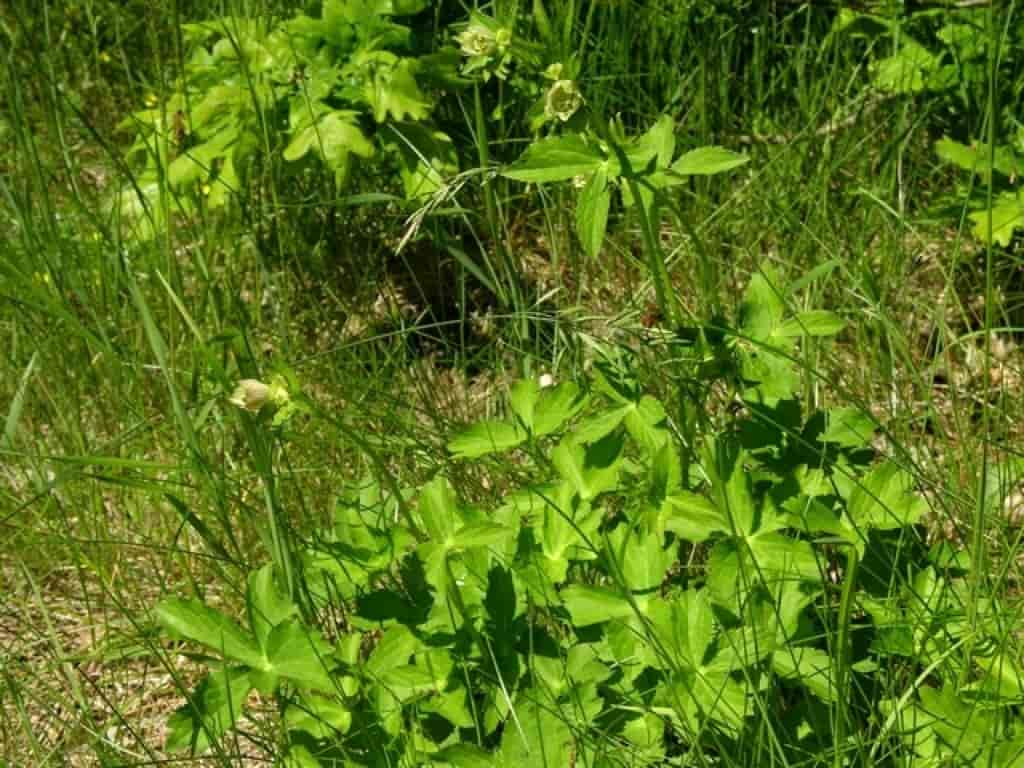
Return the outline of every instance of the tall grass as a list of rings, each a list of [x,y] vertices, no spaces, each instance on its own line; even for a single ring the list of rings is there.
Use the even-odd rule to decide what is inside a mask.
[[[100,0],[36,4],[18,1],[0,13],[4,37],[0,273],[0,418],[0,590],[0,759],[11,765],[145,765],[164,759],[157,726],[193,682],[154,635],[149,609],[164,595],[193,592],[238,607],[249,567],[270,557],[301,595],[297,545],[330,516],[341,484],[368,472],[413,487],[449,464],[442,444],[454,426],[480,414],[511,377],[525,370],[569,376],[586,368],[594,339],[612,339],[638,348],[644,381],[661,394],[684,386],[671,345],[648,343],[639,322],[653,301],[671,326],[733,317],[744,285],[761,262],[774,264],[792,287],[785,300],[794,307],[828,307],[850,319],[840,345],[807,345],[800,363],[808,402],[862,407],[884,424],[884,449],[910,467],[933,503],[933,531],[963,543],[974,561],[968,615],[991,596],[1016,593],[1022,535],[1002,517],[1021,419],[1015,356],[999,361],[992,343],[1009,337],[998,304],[1001,251],[982,250],[922,216],[929,199],[948,180],[935,171],[918,99],[865,99],[862,58],[830,35],[834,12],[811,4],[549,3],[552,24],[567,26],[584,64],[583,93],[596,114],[617,114],[637,133],[667,110],[687,145],[721,144],[750,152],[750,171],[727,182],[697,182],[666,204],[662,220],[623,213],[600,259],[588,262],[574,245],[568,200],[559,189],[528,197],[495,181],[467,191],[471,235],[448,245],[495,277],[500,301],[472,319],[465,300],[452,318],[425,307],[403,317],[378,279],[394,269],[375,227],[399,238],[404,217],[280,204],[285,179],[270,166],[264,191],[239,220],[174,221],[149,243],[128,238],[107,204],[107,193],[130,173],[119,157],[118,116],[175,78],[182,66],[179,24],[211,14],[280,14],[287,4],[186,2],[128,5]],[[263,378],[286,363],[322,412],[279,442],[224,404],[237,378]],[[829,744],[806,764],[872,765],[879,749],[850,728],[840,705]],[[777,760],[779,735],[767,716],[735,753],[722,749],[718,764],[755,765]],[[481,171],[516,151],[488,129],[479,97],[465,111]],[[223,745],[209,764],[235,765],[233,753],[273,753],[273,733],[254,731],[249,741]],[[858,690],[859,677],[841,666],[845,700],[899,698],[905,681],[885,680],[882,690]],[[692,419],[722,420],[730,405],[709,392]],[[850,596],[843,593],[836,659],[852,639]],[[1010,28],[1020,13],[991,6],[988,24]],[[454,294],[465,297],[479,282],[457,267]],[[997,90],[989,79],[987,128],[994,137]],[[1013,607],[1005,616],[1005,646],[1010,647],[1020,618]],[[147,690],[160,691],[155,711],[147,712]],[[540,280],[527,251],[551,274]],[[710,755],[693,754],[693,765],[711,765]]]

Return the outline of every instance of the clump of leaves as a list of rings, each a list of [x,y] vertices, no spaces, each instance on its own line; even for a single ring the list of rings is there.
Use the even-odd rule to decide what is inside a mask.
[[[687,765],[695,754],[731,764],[795,764],[816,753],[823,764],[906,766],[919,757],[936,765],[1018,765],[1024,744],[1017,708],[1024,699],[1020,663],[1006,636],[1003,608],[993,600],[970,608],[962,555],[923,546],[916,524],[926,507],[911,475],[892,460],[879,461],[870,446],[875,424],[855,410],[840,408],[804,414],[799,401],[743,374],[744,413],[692,445],[679,440],[668,405],[647,392],[624,357],[599,360],[590,380],[545,387],[526,379],[512,386],[504,416],[469,425],[447,443],[452,461],[507,475],[501,489],[470,498],[444,473],[415,490],[369,480],[341,492],[333,523],[300,552],[301,594],[286,596],[271,565],[261,567],[249,579],[244,623],[195,600],[168,599],[156,611],[164,630],[203,648],[210,671],[170,723],[169,747],[200,752],[238,723],[252,688],[278,700],[287,766],[422,765],[470,768],[486,765]],[[825,316],[792,316],[765,293],[765,277],[750,287],[737,334],[766,341],[835,328]],[[508,486],[509,457],[523,480]],[[748,351],[733,347],[741,371]]]
[[[938,132],[947,134],[934,145],[940,160],[976,175],[985,184],[977,184],[973,175],[967,184],[958,185],[955,215],[958,219],[965,201],[974,235],[984,242],[1008,246],[1017,230],[1024,227],[1024,201],[1015,185],[1019,176],[1022,128],[1017,108],[1024,80],[1021,68],[1024,34],[1017,20],[969,6],[912,10],[894,6],[887,12],[868,13],[845,10],[838,15],[833,30],[845,37],[868,41],[870,88],[883,95],[927,97],[937,104],[929,110],[929,119]],[[962,141],[983,133],[992,119],[1000,131],[994,147],[984,142]],[[989,201],[987,182],[993,181],[995,196]],[[990,118],[990,98],[1000,111]]]
[[[329,171],[340,189],[350,180],[353,163],[385,161],[400,174],[406,197],[412,200],[433,193],[456,164],[452,142],[430,122],[437,88],[458,86],[458,56],[454,48],[418,55],[410,27],[398,22],[400,18],[421,12],[428,3],[417,0],[374,2],[362,0],[325,0],[320,18],[298,14],[290,19],[227,17],[182,27],[190,53],[182,74],[167,99],[152,98],[146,108],[127,118],[122,125],[136,134],[127,159],[137,172],[131,185],[122,190],[119,209],[129,220],[139,224],[142,235],[151,235],[169,212],[192,214],[201,206],[218,209],[237,197],[260,169],[275,161],[296,172],[314,162]]]
[[[993,27],[986,10],[968,6],[939,9],[908,9],[893,5],[872,11],[844,9],[836,17],[832,33],[869,42],[869,74],[872,87],[883,94],[904,95],[927,93],[946,100],[948,111],[958,112],[962,118],[970,119],[969,110],[979,110],[985,89],[976,87],[986,83],[991,65],[991,57],[999,53],[1003,75],[1009,76],[1006,86],[1015,88],[1012,77],[1023,38],[1017,28],[1004,38],[999,19]]]
[[[992,242],[1008,247],[1018,229],[1024,229],[1024,197],[1017,185],[1024,163],[1024,127],[1022,127],[1014,144],[993,147],[983,142],[966,145],[947,137],[936,142],[935,149],[940,159],[968,172],[967,183],[958,185],[958,199],[967,201],[970,211],[968,215],[973,233],[984,242]],[[988,189],[990,182],[994,193],[990,204]]]
[[[573,181],[579,189],[576,212],[576,231],[584,251],[592,257],[597,254],[605,238],[614,192],[618,189],[626,206],[633,206],[636,188],[646,211],[651,209],[658,191],[684,184],[690,177],[713,175],[729,171],[747,163],[745,156],[717,146],[700,147],[677,154],[673,119],[664,115],[643,136],[626,138],[620,127],[614,124],[603,135],[591,130],[580,130],[546,138],[533,144],[517,161],[502,172],[507,178],[528,183],[552,183]]]

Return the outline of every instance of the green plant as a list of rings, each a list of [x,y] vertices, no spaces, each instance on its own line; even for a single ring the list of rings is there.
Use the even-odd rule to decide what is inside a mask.
[[[303,600],[288,600],[272,565],[248,577],[245,626],[198,600],[167,599],[156,610],[162,627],[214,657],[207,675],[170,724],[169,746],[200,752],[236,724],[252,688],[277,699],[288,766],[401,765],[687,765],[693,753],[725,764],[796,763],[814,754],[819,765],[908,765],[918,758],[950,765],[1018,765],[1024,739],[1016,712],[1024,690],[1004,606],[993,600],[976,607],[968,622],[965,555],[945,545],[925,547],[916,525],[927,507],[910,474],[892,460],[874,461],[874,422],[848,407],[807,413],[778,376],[791,358],[790,340],[835,333],[842,323],[818,310],[787,317],[769,277],[757,276],[749,287],[736,330],[719,333],[718,359],[732,359],[747,412],[688,443],[680,442],[664,404],[645,392],[624,355],[599,359],[589,382],[546,386],[524,379],[511,386],[506,417],[474,423],[449,441],[453,468],[419,488],[397,488],[370,478],[339,495],[334,525],[309,539],[300,555]]]
[[[571,180],[579,190],[576,203],[575,230],[584,252],[594,258],[605,242],[614,191],[619,190],[624,205],[635,209],[640,223],[647,263],[654,285],[660,312],[674,328],[680,326],[677,297],[673,294],[664,255],[659,243],[660,211],[667,201],[664,191],[687,182],[691,177],[712,175],[728,171],[747,163],[745,156],[717,146],[701,147],[684,152],[677,157],[674,121],[664,115],[643,136],[627,138],[621,124],[613,121],[606,132],[593,118],[590,129],[581,128],[537,141],[514,163],[503,171],[503,175],[517,181],[542,184]],[[577,111],[574,105],[568,116]]]
[[[966,201],[972,232],[982,242],[1009,246],[1016,232],[1024,227],[1024,198],[1016,185],[1022,169],[1021,155],[1024,144],[1024,126],[1022,126],[1014,143],[992,147],[983,142],[967,145],[946,137],[936,142],[935,151],[941,160],[968,173],[967,181],[956,185],[956,201],[961,204]],[[994,197],[989,198],[990,187]]]
[[[190,52],[183,74],[167,97],[149,96],[146,110],[132,114],[122,125],[137,136],[128,153],[128,163],[138,171],[121,193],[120,212],[150,236],[171,212],[189,215],[203,207],[218,208],[237,198],[245,202],[246,181],[259,186],[260,174],[283,162],[294,176],[314,158],[332,175],[337,190],[345,189],[354,161],[384,161],[400,173],[406,199],[417,200],[436,191],[444,176],[457,166],[451,140],[430,122],[436,88],[458,86],[457,53],[451,48],[417,56],[411,30],[396,19],[422,11],[426,2],[365,2],[361,0],[325,0],[320,18],[299,14],[290,19],[230,17],[182,26]]]
[[[157,105],[191,53],[239,36],[230,17],[204,42],[177,47],[179,23],[231,10],[278,28],[296,9],[280,0],[14,3],[0,11],[6,50],[0,289],[4,342],[0,573],[5,594],[0,646],[0,762],[11,765],[151,765],[205,750],[200,763],[336,764],[812,766],[1020,766],[1020,562],[1017,359],[987,274],[985,331],[962,325],[955,287],[971,267],[894,203],[933,195],[932,139],[947,134],[978,179],[1011,142],[1010,108],[944,111],[950,94],[929,90],[864,99],[856,46],[825,44],[836,9],[822,4],[749,2],[444,4],[392,21],[411,31],[410,46],[384,49],[406,59],[444,49],[460,81],[444,93],[416,75],[431,112],[422,126],[448,134],[465,173],[431,199],[424,233],[485,275],[506,257],[528,289],[502,305],[534,324],[512,339],[480,324],[492,344],[454,348],[430,319],[365,329],[380,272],[363,270],[369,299],[338,285],[334,245],[364,255],[368,220],[388,250],[399,236],[401,159],[367,105],[329,98],[331,108],[350,109],[374,156],[351,155],[343,188],[314,143],[300,160],[288,161],[287,103],[261,128],[230,204],[241,216],[208,215],[219,172],[174,187],[157,168],[156,205],[192,205],[157,241],[126,243],[97,201],[122,167],[100,140],[128,94],[152,89]],[[570,183],[492,178],[526,147],[577,135],[596,161],[626,168],[654,117],[663,114],[679,153],[704,143],[743,148],[755,161],[731,178],[649,183],[678,162],[624,170],[588,203]],[[578,382],[555,390],[520,382],[509,397],[478,397],[520,366]],[[493,33],[494,57],[452,56],[469,18]],[[668,312],[639,314],[648,298],[640,252],[661,280]],[[573,231],[573,222],[607,206],[610,238]],[[931,52],[947,58],[931,34],[938,14],[903,27]],[[150,717],[180,703],[201,675],[161,745]],[[627,343],[639,353],[608,360],[594,337]],[[271,360],[290,360],[326,415]],[[491,413],[443,447],[452,421]],[[575,261],[577,235],[606,258]],[[447,221],[468,222],[468,239],[444,239]],[[164,661],[174,684],[150,682],[155,659]],[[145,619],[155,598],[165,631],[161,638]],[[895,38],[882,37],[867,56],[885,58]],[[982,146],[983,114],[1002,115]],[[991,335],[990,355],[960,356]],[[996,167],[994,197],[1014,184]],[[296,260],[265,258],[268,240]],[[216,134],[207,128],[183,142],[190,149]],[[349,206],[388,199],[387,212]],[[970,186],[972,213],[989,208]],[[754,520],[734,509],[749,495]],[[600,420],[619,425],[590,440]],[[971,100],[987,84],[971,75]],[[322,2],[302,4],[317,22]],[[931,544],[936,534],[971,542]]]
[[[936,8],[904,11],[894,7],[891,11],[865,12],[843,9],[836,18],[832,33],[867,42],[870,53],[868,68],[871,85],[880,92],[895,95],[927,94],[944,101],[944,111],[955,121],[963,121],[968,132],[978,132],[984,119],[986,88],[994,58],[1000,71],[1002,87],[1008,97],[1021,86],[1016,76],[1021,41],[1018,30],[991,25],[989,9],[980,8]],[[1011,101],[1001,101],[1009,120],[1015,119]]]
[[[966,185],[957,185],[955,204],[968,206],[973,233],[983,242],[1009,245],[1016,230],[1024,226],[1024,207],[1016,187],[1022,129],[1018,106],[1024,87],[1024,72],[1021,68],[1024,39],[1011,11],[1004,13],[986,9],[924,9],[904,14],[884,15],[843,10],[835,22],[834,33],[869,41],[869,50],[882,52],[869,58],[870,87],[887,96],[918,96],[928,104],[928,121],[945,135],[934,144],[939,160],[976,175],[985,183],[978,185],[972,177]]]
[[[579,190],[576,212],[577,235],[584,250],[589,256],[596,256],[605,238],[614,190],[619,189],[625,205],[632,205],[638,192],[645,212],[654,207],[657,191],[684,184],[690,177],[711,175],[729,171],[747,162],[746,156],[718,147],[702,147],[686,151],[676,157],[676,137],[672,118],[661,117],[642,137],[626,138],[621,128],[613,123],[609,131],[601,135],[590,129],[546,138],[533,144],[517,161],[501,172],[506,178],[529,183],[548,183],[572,181]]]

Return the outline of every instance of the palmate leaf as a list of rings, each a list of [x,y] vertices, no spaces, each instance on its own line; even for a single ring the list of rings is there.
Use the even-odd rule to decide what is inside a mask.
[[[392,668],[408,664],[411,656],[416,652],[420,645],[420,641],[412,633],[408,628],[402,625],[396,625],[384,632],[366,663],[366,671],[374,677],[381,678]]]
[[[665,723],[661,718],[651,713],[647,713],[626,723],[622,733],[624,738],[639,750],[639,755],[642,761],[640,764],[653,765],[661,764],[665,756]]]
[[[748,457],[737,442],[727,437],[716,439],[709,437],[704,446],[702,462],[710,484],[709,492],[711,500],[723,520],[727,522],[729,533],[742,537],[752,535],[761,525],[760,506],[754,496],[750,474],[746,466]]]
[[[351,110],[332,110],[321,105],[314,110],[321,113],[316,120],[304,120],[302,126],[293,133],[291,140],[283,153],[284,159],[290,162],[297,161],[311,151],[315,152],[334,173],[339,184],[345,182],[351,153],[366,158],[373,156],[375,148],[357,124],[358,113]]]
[[[987,760],[979,760],[984,750],[993,743],[992,734],[996,733],[994,713],[988,712],[974,703],[965,701],[949,681],[940,689],[922,687],[919,692],[923,721],[931,720],[930,724],[944,744],[951,748],[959,758],[969,761],[969,765],[988,764]]]
[[[826,412],[827,426],[825,430],[818,438],[821,442],[831,443],[848,448],[863,448],[869,446],[876,430],[875,420],[861,409],[852,407],[830,409]]]
[[[993,170],[1007,177],[1015,177],[1024,172],[1024,162],[1010,146],[992,146],[984,142],[978,142],[967,145],[945,136],[935,143],[935,152],[940,159],[971,173],[977,173],[986,183]]]
[[[574,584],[562,590],[561,598],[572,619],[573,624],[579,628],[616,619],[628,618],[636,614],[629,600],[617,590],[609,587]]]
[[[662,115],[643,135],[629,143],[624,149],[627,157],[634,172],[641,171],[647,167],[651,160],[655,160],[655,167],[661,169],[667,168],[671,164],[675,149],[675,125],[673,119],[667,115]]]
[[[511,387],[509,400],[511,408],[522,425],[536,436],[544,436],[555,432],[567,421],[575,416],[584,408],[588,401],[586,394],[574,382],[562,382],[557,385],[543,388],[534,379],[521,379]]]
[[[662,403],[655,398],[644,394],[637,403],[631,404],[624,415],[623,422],[627,430],[650,457],[657,454],[668,437],[668,432],[665,426],[666,412]]]
[[[795,338],[803,336],[811,336],[815,337],[836,335],[846,326],[846,322],[835,313],[825,310],[812,310],[802,312],[782,322],[774,331],[774,335],[781,338]]]
[[[448,442],[447,448],[455,458],[464,459],[477,458],[488,454],[506,451],[516,447],[526,441],[528,434],[520,425],[501,421],[482,421],[470,426]]]
[[[588,402],[588,398],[586,394],[579,386],[572,382],[564,382],[542,390],[534,412],[534,418],[531,430],[538,436],[550,435],[581,412]]]
[[[338,701],[321,696],[306,694],[290,704],[285,711],[284,721],[288,729],[303,731],[319,739],[335,738],[340,734],[348,733],[352,723],[352,712],[343,704]]]
[[[988,210],[973,211],[968,216],[972,222],[972,230],[977,237],[985,242],[993,242],[1004,247],[1009,246],[1018,229],[1024,229],[1024,197],[1019,190],[1015,192],[1002,192],[996,199],[991,209],[991,218]]]
[[[893,462],[888,461],[873,470],[850,494],[847,511],[851,522],[858,527],[891,530],[915,524],[927,509],[925,501],[917,494],[913,478]]]
[[[476,724],[467,702],[468,698],[464,686],[456,685],[418,704],[420,711],[435,714],[443,718],[457,728],[471,728]]]
[[[482,520],[470,522],[460,528],[455,534],[452,540],[452,548],[463,549],[497,546],[503,543],[510,537],[515,535],[515,531],[508,527],[499,523]]]
[[[716,543],[709,556],[709,588],[717,601],[735,612],[742,604],[752,588],[761,585],[770,585],[783,581],[816,581],[820,579],[820,568],[813,549],[808,542],[793,538],[779,531],[789,525],[789,518],[777,510],[770,497],[755,493],[747,463],[749,458],[733,440],[726,438],[717,440],[710,439],[704,451],[703,463],[711,485],[709,492],[714,509],[718,514],[719,523],[709,509],[695,499],[689,499],[694,511],[701,515],[706,526],[725,525],[724,537]]]
[[[891,93],[902,94],[915,93],[925,89],[928,77],[935,71],[939,63],[939,58],[922,45],[904,34],[900,47],[894,55],[875,61],[871,68],[873,84],[880,90]]]
[[[664,547],[661,536],[656,533],[641,533],[626,525],[620,525],[609,535],[607,556],[614,559],[616,572],[621,574],[627,588],[636,593],[649,593],[658,588],[664,580],[666,573],[675,560],[676,551],[671,547]]]
[[[570,134],[565,136],[545,139],[531,145],[517,161],[502,172],[502,176],[519,181],[533,183],[540,183],[570,180],[577,176],[593,173],[605,162],[604,156],[596,146],[589,144],[576,134]]]
[[[230,659],[254,668],[265,668],[267,663],[254,638],[224,614],[195,599],[189,600],[170,598],[160,603],[156,610],[157,621],[167,630],[177,635],[194,641]]]
[[[509,405],[516,416],[523,426],[532,431],[534,427],[534,416],[541,393],[541,388],[538,382],[533,379],[521,379],[510,386]]]
[[[585,417],[580,422],[571,432],[569,436],[573,442],[581,444],[589,444],[600,440],[611,433],[622,424],[625,417],[634,407],[631,403]]]
[[[577,203],[576,214],[576,230],[585,254],[593,258],[598,254],[603,243],[607,227],[611,198],[611,190],[608,183],[607,173],[601,168],[593,173],[580,193]]]
[[[707,717],[731,731],[740,726],[746,711],[746,689],[732,677],[742,660],[731,647],[720,642],[714,613],[706,590],[691,589],[673,599],[652,599],[647,614],[662,653],[655,657],[654,664],[670,674],[666,687],[656,694],[656,701],[672,705],[671,716],[685,716],[691,726],[700,726],[700,721]],[[675,705],[682,705],[681,712]]]
[[[747,156],[716,146],[707,146],[688,151],[684,153],[672,163],[671,168],[672,173],[679,176],[712,175],[725,172],[746,164],[750,160]]]
[[[708,720],[728,733],[736,734],[742,726],[744,719],[749,712],[747,686],[732,676],[733,666],[724,658],[716,658],[699,668],[686,668],[671,675],[656,689],[653,711],[675,720],[688,729],[704,731],[709,725]]]
[[[461,743],[447,747],[436,754],[436,760],[449,765],[453,768],[494,768],[495,762],[494,756],[481,748],[471,744]]]
[[[439,685],[433,674],[427,668],[411,664],[407,664],[394,667],[386,671],[381,679],[381,684],[387,688],[400,702],[405,703],[425,693],[439,692]]]
[[[768,342],[776,333],[777,328],[782,324],[785,311],[785,304],[783,300],[783,285],[777,273],[765,266],[760,272],[753,275],[744,293],[740,308],[739,325],[744,335],[755,341]]]
[[[679,452],[673,440],[665,440],[652,457],[649,474],[650,482],[648,493],[648,499],[651,503],[658,504],[664,503],[665,499],[681,490],[682,486],[682,469]]]
[[[396,57],[386,52],[379,51],[372,54],[373,62],[362,62],[363,66],[368,66],[372,74],[364,88],[363,96],[372,109],[374,118],[377,123],[384,123],[389,119],[400,120],[424,120],[429,116],[431,104],[421,91],[414,76],[416,63],[413,59]]]
[[[731,533],[731,526],[727,517],[707,498],[687,491],[678,491],[665,499],[662,505],[665,529],[688,541],[696,543],[703,542],[716,533]]]
[[[174,752],[189,749],[194,755],[204,752],[222,735],[234,726],[241,714],[244,702],[253,686],[247,669],[216,666],[212,668],[189,697],[189,701],[168,719],[167,751]]]
[[[570,766],[576,743],[567,721],[549,706],[537,702],[544,697],[542,692],[529,690],[522,693],[516,706],[516,722],[507,724],[504,730],[496,761],[490,764],[504,768],[524,768],[528,766]]]
[[[789,398],[797,391],[800,381],[793,359],[796,340],[804,336],[814,337],[835,335],[845,327],[845,322],[837,314],[824,310],[810,310],[785,318],[786,312],[784,284],[774,270],[764,266],[760,272],[752,276],[746,290],[740,307],[738,343],[738,355],[742,379],[747,384],[746,399],[766,403]]]
[[[268,672],[273,675],[289,679],[303,686],[327,692],[333,691],[335,687],[330,669],[333,665],[332,656],[333,648],[317,631],[306,628],[297,621],[289,620],[273,628],[267,640],[266,655],[269,662]]]
[[[772,587],[785,582],[818,582],[821,577],[821,568],[810,543],[777,533],[760,533],[748,538],[726,538],[715,544],[708,557],[708,587],[717,602],[735,613],[739,612],[747,597],[758,587]]]
[[[543,555],[542,564],[549,578],[556,583],[564,580],[570,559],[592,559],[595,555],[590,549],[601,518],[601,510],[578,498],[573,486],[566,481],[544,490],[543,526],[540,532]]]
[[[708,657],[715,639],[716,629],[713,612],[706,590],[689,589],[681,595],[669,599],[659,598],[652,599],[649,604],[647,614],[650,624],[662,650],[668,655],[669,659],[659,659],[657,666],[668,669],[675,664],[697,669],[702,666]]]
[[[167,166],[167,179],[176,188],[188,185],[211,176],[217,163],[229,153],[231,147],[238,139],[238,126],[228,122],[224,127],[205,142],[184,150]]]
[[[601,494],[612,490],[617,487],[621,466],[621,455],[624,444],[621,434],[611,433],[600,440],[588,446],[584,446],[569,438],[564,438],[552,452],[551,458],[560,475],[584,501],[591,501]]]
[[[423,487],[418,498],[418,511],[425,529],[433,543],[447,545],[453,538],[457,529],[461,526],[462,520],[458,499],[453,488],[447,478],[439,476]]]
[[[297,613],[297,608],[282,592],[275,583],[273,564],[269,563],[251,573],[248,582],[247,600],[250,616],[250,623],[262,648],[266,649],[266,642],[273,628]]]
[[[772,668],[781,678],[803,685],[816,696],[824,701],[833,702],[837,701],[837,691],[831,657],[822,650],[809,647],[782,647],[772,655]]]

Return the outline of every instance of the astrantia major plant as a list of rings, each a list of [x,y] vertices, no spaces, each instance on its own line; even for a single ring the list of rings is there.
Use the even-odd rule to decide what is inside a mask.
[[[732,359],[738,395],[747,407],[695,443],[680,440],[670,404],[653,397],[633,373],[628,354],[602,358],[584,382],[517,381],[510,389],[504,417],[472,423],[448,442],[451,470],[414,489],[372,478],[340,491],[332,526],[309,538],[299,554],[302,600],[288,598],[271,564],[250,575],[244,616],[236,619],[197,600],[167,599],[156,610],[161,626],[211,658],[206,676],[170,723],[169,747],[199,754],[232,728],[243,728],[251,690],[277,701],[283,766],[586,766],[807,764],[865,766],[1021,764],[1024,742],[1017,710],[1024,696],[1020,665],[997,601],[974,607],[969,622],[963,558],[946,545],[928,548],[916,524],[927,507],[909,472],[871,449],[875,423],[847,407],[805,413],[789,387],[768,385],[790,357],[789,344],[842,327],[828,312],[787,315],[763,276],[752,281],[736,329],[723,332],[721,356]],[[468,465],[494,480],[475,488],[466,483]]]

